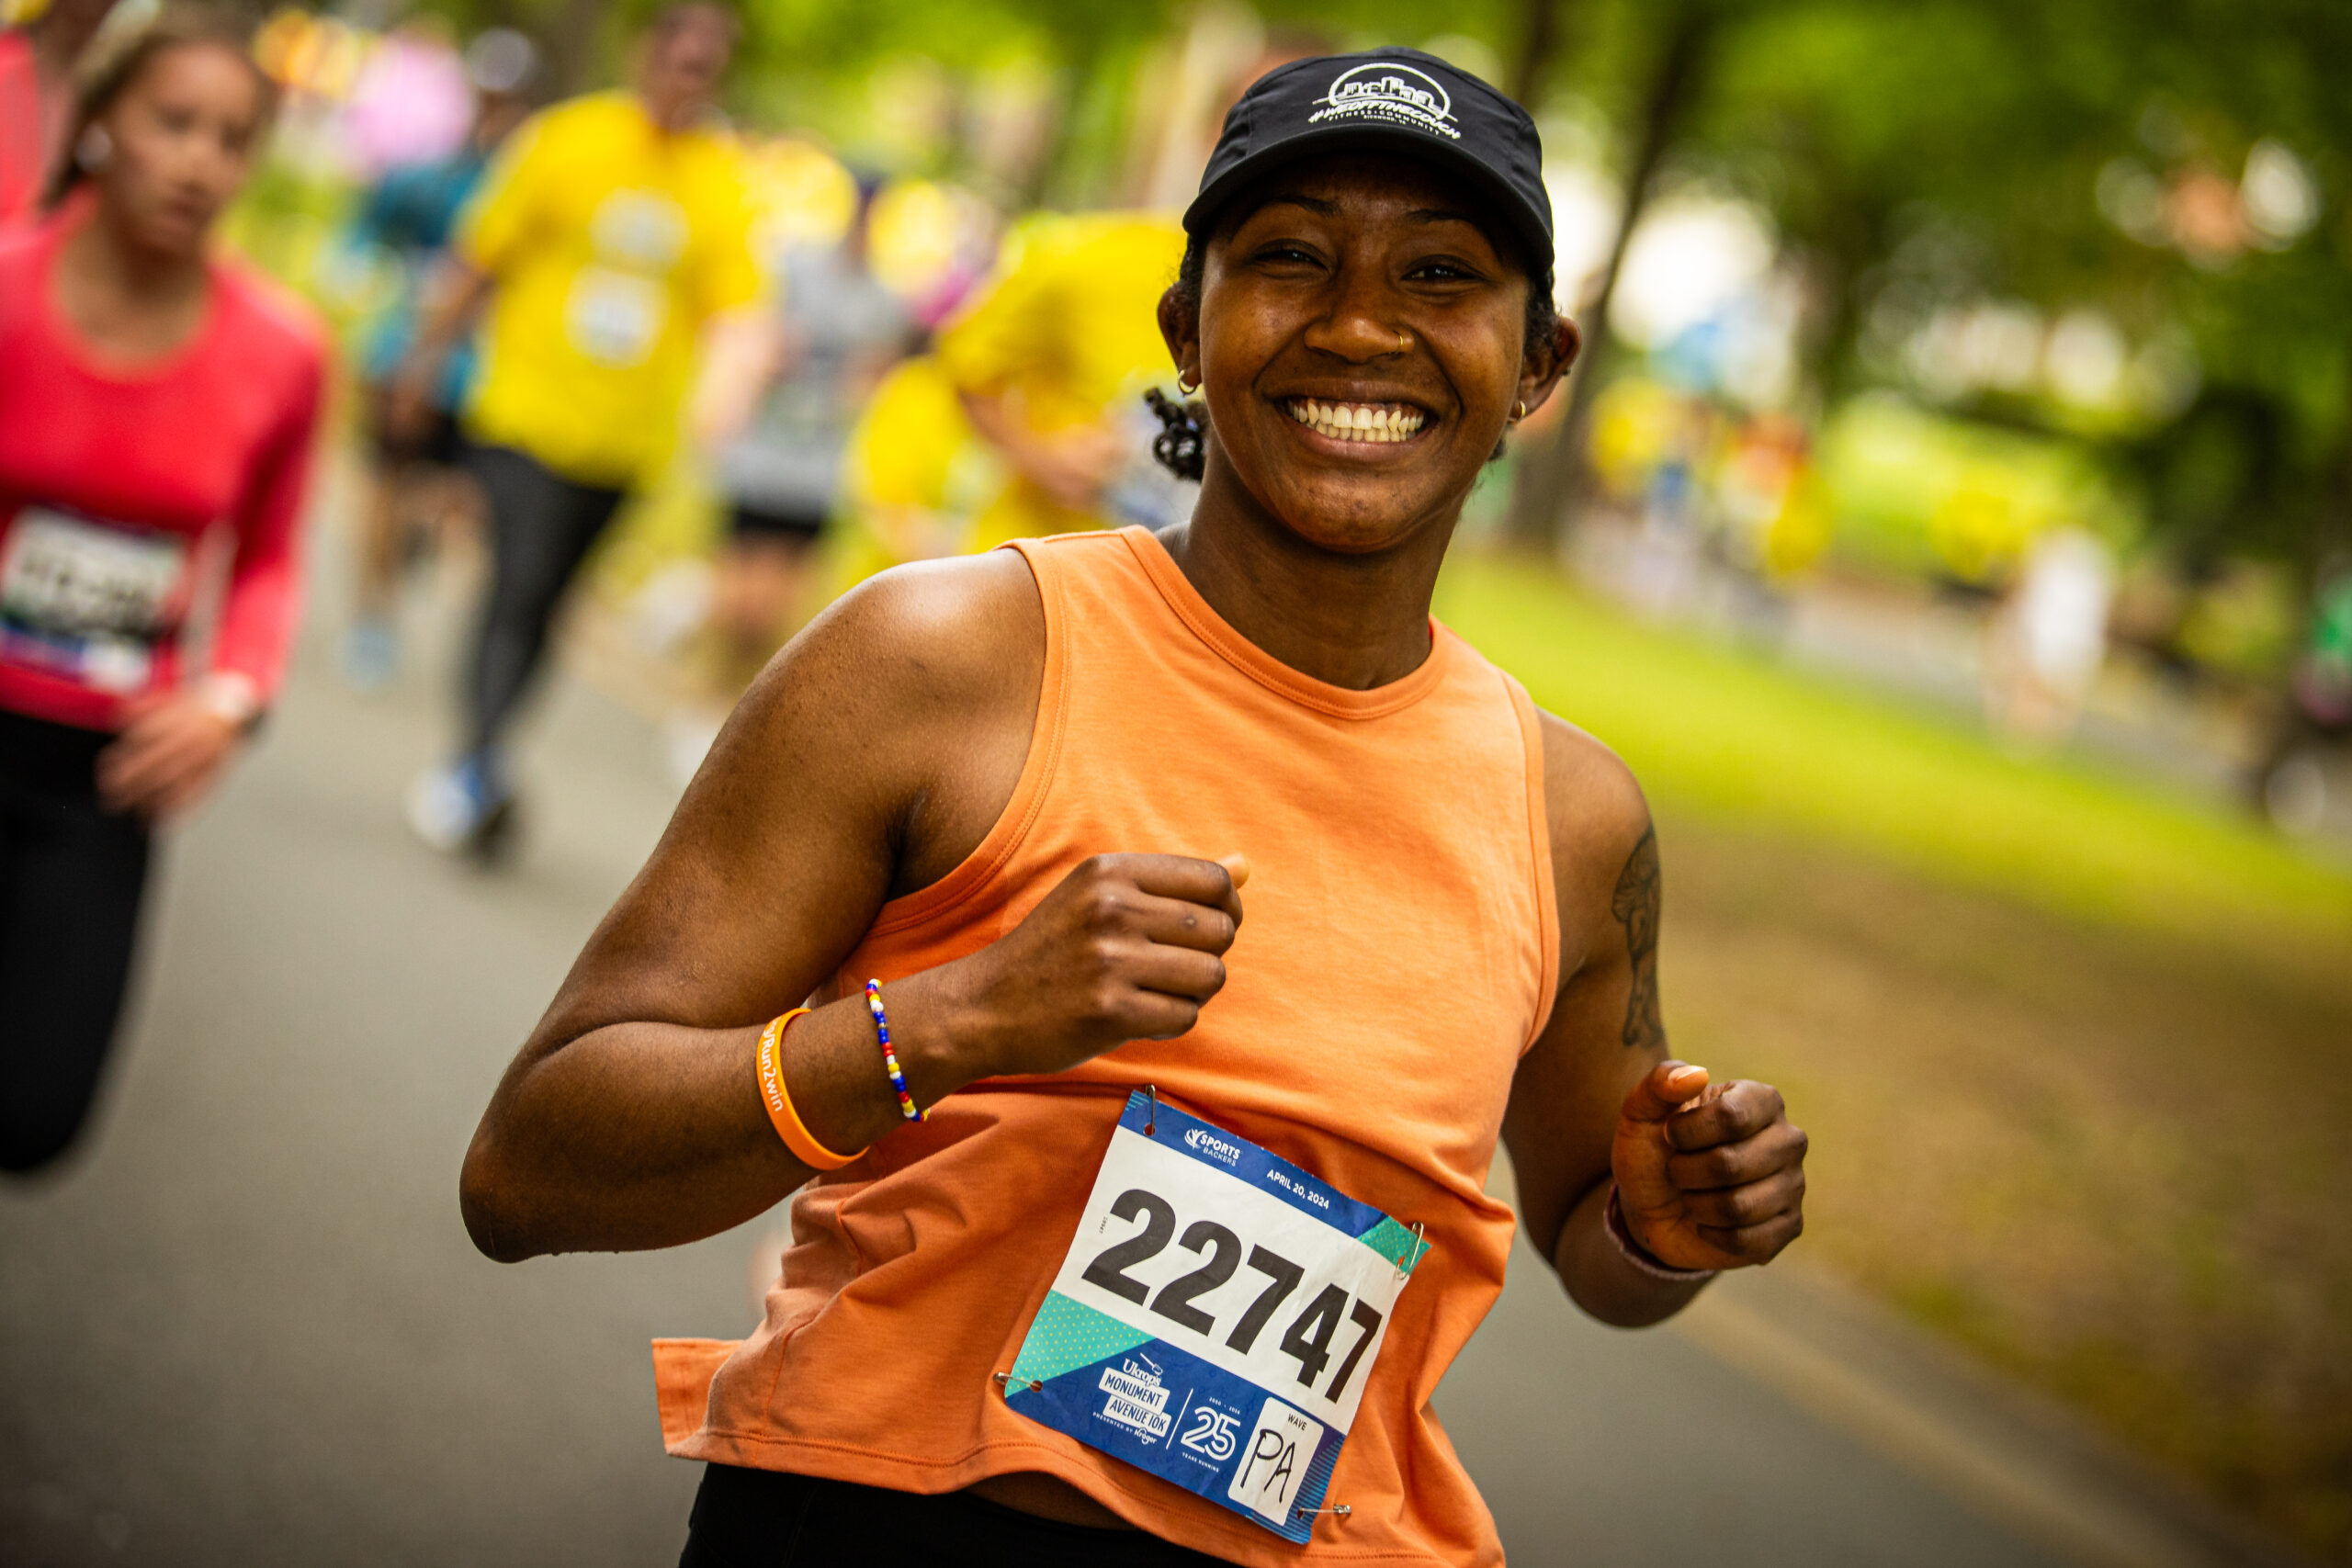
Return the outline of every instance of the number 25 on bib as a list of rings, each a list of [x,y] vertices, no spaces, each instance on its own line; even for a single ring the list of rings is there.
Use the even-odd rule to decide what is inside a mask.
[[[1306,1542],[1383,1341],[1393,1307],[1425,1248],[1413,1231],[1253,1144],[1138,1092],[1131,1095],[1101,1166],[1071,1246],[1004,1382],[1012,1409],[1229,1508],[1294,1541]]]

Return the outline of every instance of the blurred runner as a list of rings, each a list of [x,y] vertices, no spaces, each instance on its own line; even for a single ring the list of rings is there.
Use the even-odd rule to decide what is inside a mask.
[[[2331,795],[2344,788],[2340,778],[2331,790],[2331,757],[2341,766],[2352,734],[2352,558],[2339,553],[2320,568],[2301,649],[2291,666],[2286,700],[2254,775],[2256,795],[2273,823],[2286,832],[2305,836],[2324,828],[2341,803],[2331,804]]]
[[[699,0],[662,12],[642,42],[634,90],[591,95],[546,110],[515,133],[460,225],[452,260],[397,382],[401,422],[412,437],[428,427],[432,391],[466,321],[486,303],[483,371],[465,423],[489,507],[493,572],[465,686],[466,732],[459,758],[422,776],[410,790],[409,821],[424,841],[447,852],[494,856],[508,839],[514,795],[503,746],[506,730],[544,656],[552,615],[629,488],[652,475],[670,454],[704,330],[766,334],[761,277],[750,248],[742,170],[734,149],[706,125],[738,32],[730,13]]]
[[[916,327],[907,308],[873,273],[868,259],[869,223],[878,186],[862,181],[850,227],[838,245],[794,247],[780,259],[779,373],[771,387],[708,388],[708,425],[718,434],[741,429],[717,457],[718,482],[729,502],[729,536],[718,565],[711,618],[721,645],[718,682],[729,706],[806,612],[816,546],[838,503],[844,450],[856,418],[886,372],[907,353]]]
[[[1126,479],[1153,485],[1148,455],[1152,426],[1141,411],[1140,391],[1166,378],[1166,352],[1153,323],[1158,296],[1173,277],[1183,249],[1183,232],[1172,220],[1147,213],[1107,213],[1031,218],[1008,237],[997,273],[964,313],[941,331],[936,350],[939,364],[960,394],[971,425],[1003,456],[1012,479],[978,519],[973,547],[986,549],[1011,540],[1104,526],[1114,521],[1114,490]]]
[[[69,123],[74,162],[61,175],[62,204],[41,224],[0,242],[0,1168],[27,1171],[62,1154],[85,1122],[124,996],[154,828],[200,799],[258,718],[280,678],[296,612],[295,546],[322,379],[322,333],[307,316],[239,265],[207,255],[211,227],[250,173],[274,99],[240,32],[200,14],[165,12],[89,78]],[[207,671],[185,680],[179,643],[207,539],[234,547]]]
[[[467,69],[478,106],[463,144],[446,157],[390,168],[372,188],[352,225],[350,244],[378,254],[395,274],[392,296],[365,334],[360,368],[365,416],[374,447],[354,610],[344,648],[345,672],[355,686],[372,690],[391,677],[397,663],[396,601],[401,573],[421,542],[445,534],[479,508],[478,491],[462,468],[458,415],[476,362],[469,341],[453,344],[430,391],[424,429],[391,417],[391,382],[414,343],[419,293],[445,256],[460,210],[476,188],[492,153],[528,110],[523,93],[535,66],[533,47],[518,32],[492,28],[466,51]]]
[[[843,462],[844,529],[837,554],[841,591],[891,567],[969,551],[976,518],[1002,491],[1005,476],[1001,457],[973,430],[956,389],[934,356],[923,355],[901,362],[882,379],[852,433]]]
[[[114,6],[116,0],[51,0],[48,6],[17,27],[0,30],[0,231],[33,218],[62,152],[72,105],[72,77],[77,62]]]
[[[1815,559],[1826,544],[1829,519],[1814,478],[1807,434],[1801,423],[1784,413],[1766,412],[1735,424],[1722,443],[1708,482],[1709,553],[1720,575],[1728,627],[1755,641],[1775,641],[1785,633],[1792,610],[1784,584]]]
[[[2080,527],[2062,526],[2045,533],[2030,548],[2015,587],[1990,628],[1986,666],[1988,711],[1997,735],[2027,748],[2053,745],[2066,738],[2076,726],[2105,659],[2115,582],[2114,554],[2100,538]]]
[[[1006,488],[1007,469],[1001,454],[974,430],[963,397],[933,349],[933,339],[992,271],[1000,240],[991,223],[986,230],[967,223],[943,265],[893,282],[915,299],[914,319],[926,335],[924,348],[891,368],[875,389],[852,430],[842,462],[840,533],[831,557],[833,598],[889,567],[967,552],[974,547],[975,522]],[[887,199],[895,202],[910,194],[910,186],[897,184]],[[879,243],[881,201],[874,220]]]
[[[1803,423],[1785,413],[1763,412],[1739,426],[1722,459],[1713,484],[1715,501],[1731,536],[1725,545],[1747,571],[1766,582],[1781,581],[1803,571],[1819,558],[1828,541],[1829,517],[1822,501],[1809,437]]]

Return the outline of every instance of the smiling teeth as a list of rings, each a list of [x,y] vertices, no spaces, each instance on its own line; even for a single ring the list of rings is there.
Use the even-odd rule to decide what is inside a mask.
[[[1329,403],[1313,400],[1294,400],[1287,406],[1293,419],[1331,439],[1391,444],[1408,439],[1424,426],[1427,417],[1424,412],[1408,405]]]

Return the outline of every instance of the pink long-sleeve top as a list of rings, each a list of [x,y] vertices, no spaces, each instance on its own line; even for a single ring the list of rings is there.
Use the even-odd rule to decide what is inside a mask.
[[[90,729],[120,729],[132,702],[180,682],[183,636],[206,536],[226,529],[234,546],[214,634],[210,668],[243,678],[266,702],[280,680],[299,610],[298,535],[322,389],[323,333],[300,308],[233,261],[211,261],[204,320],[190,341],[160,361],[125,367],[96,358],[62,313],[52,286],[60,249],[87,209],[72,206],[39,226],[0,238],[0,709]]]

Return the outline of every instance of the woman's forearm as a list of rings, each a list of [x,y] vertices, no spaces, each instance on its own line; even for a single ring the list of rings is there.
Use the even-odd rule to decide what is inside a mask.
[[[633,1021],[593,1029],[517,1064],[495,1097],[467,1155],[459,1193],[469,1232],[483,1253],[507,1262],[548,1252],[643,1249],[678,1245],[716,1234],[764,1212],[815,1174],[783,1145],[762,1104],[754,1064],[761,1026],[706,1030],[671,1023]],[[903,1122],[862,996],[813,1010],[785,1032],[781,1059],[786,1085],[803,1123],[823,1146],[846,1155],[867,1146]],[[984,1074],[981,1021],[959,997],[952,964],[891,984],[888,998],[895,1046],[918,1104],[929,1105]]]
[[[758,1024],[708,1028],[627,1018],[709,979],[694,972],[697,956],[630,962],[625,918],[610,920],[567,989],[499,1086],[465,1162],[460,1200],[469,1232],[484,1253],[506,1261],[552,1251],[650,1248],[698,1240],[758,1214],[808,1180],[813,1169],[789,1153],[768,1119],[757,1080]],[[978,953],[888,983],[886,1000],[894,1046],[916,1104],[927,1107],[981,1077],[1059,1073],[1130,1040],[1182,1035],[1225,981],[1222,955],[1240,924],[1238,886],[1248,867],[1168,854],[1095,855],[1073,869],[1014,931]],[[802,1125],[825,1149],[849,1156],[904,1121],[864,997],[852,997],[803,1015],[783,1035],[782,1079]]]

